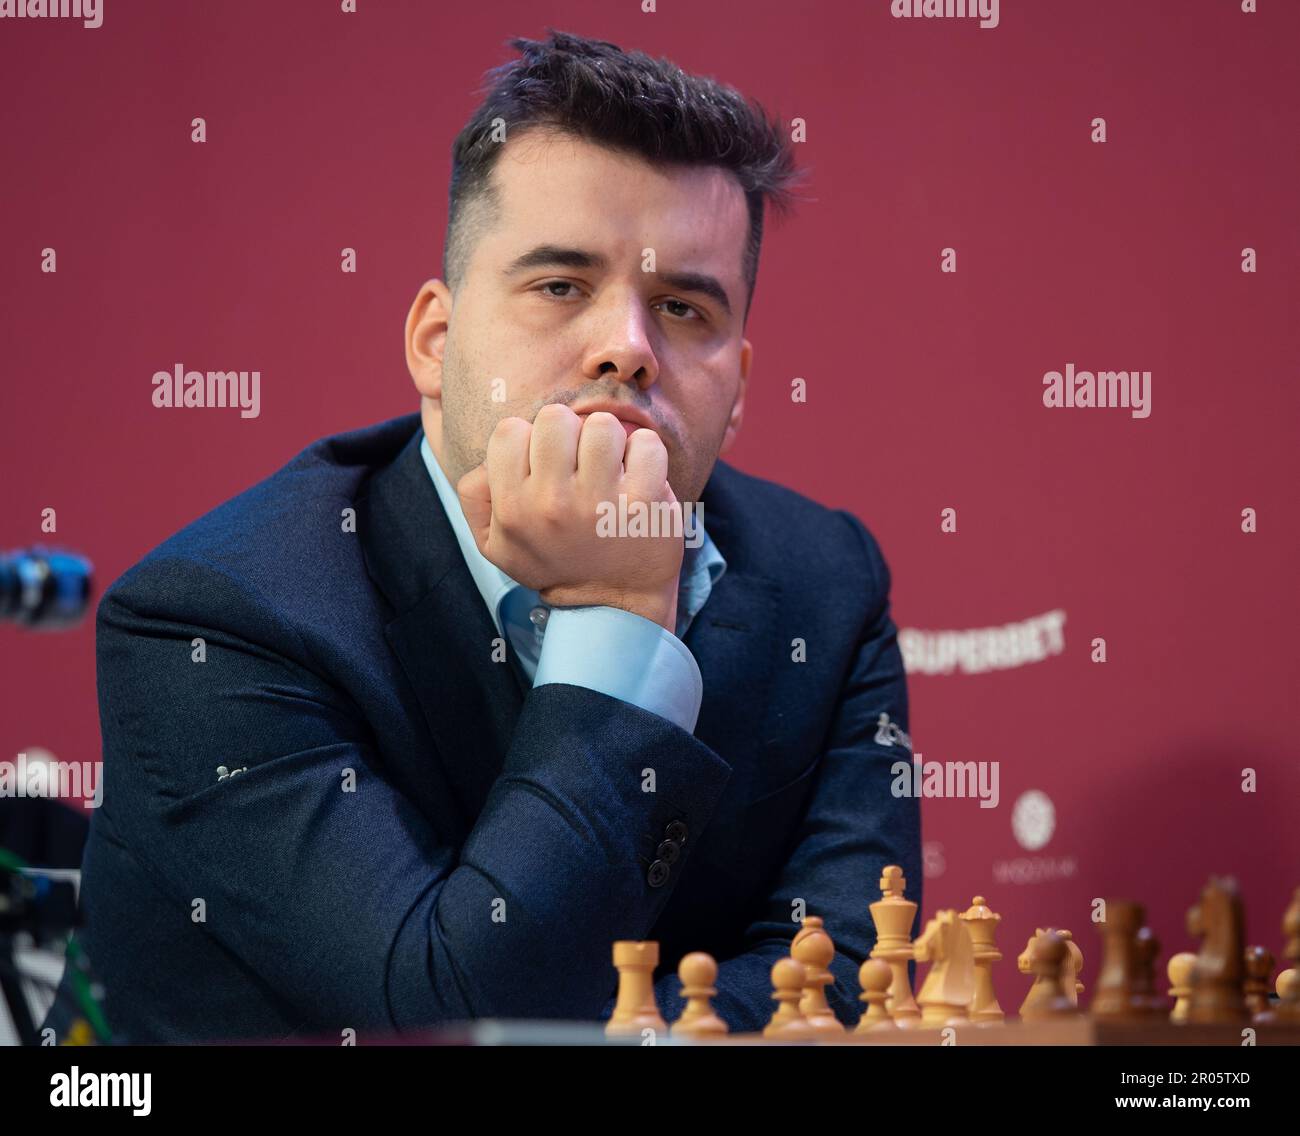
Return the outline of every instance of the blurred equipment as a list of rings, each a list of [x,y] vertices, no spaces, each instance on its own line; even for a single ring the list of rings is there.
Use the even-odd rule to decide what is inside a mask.
[[[112,1039],[101,1005],[102,995],[86,958],[73,934],[78,918],[76,887],[71,880],[57,878],[61,871],[32,868],[11,852],[0,847],[0,990],[20,1044],[39,1045],[39,1035],[23,983],[35,983],[56,987],[56,999],[65,998],[71,1004],[61,1008],[63,1044],[109,1043]],[[20,966],[18,956],[62,947],[65,964],[64,979],[61,985]]]
[[[93,582],[93,568],[89,560],[75,553],[44,548],[39,546],[0,554],[0,619],[10,619],[29,627],[45,630],[58,630],[70,627],[80,621],[88,606]]]

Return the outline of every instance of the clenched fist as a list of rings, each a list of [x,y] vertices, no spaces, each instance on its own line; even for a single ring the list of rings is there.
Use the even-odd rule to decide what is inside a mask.
[[[675,632],[678,585],[684,549],[682,508],[667,480],[668,458],[662,439],[652,430],[643,427],[628,434],[619,418],[602,410],[582,418],[564,404],[548,404],[539,410],[533,423],[517,416],[499,420],[488,443],[485,462],[464,475],[456,486],[459,499],[479,551],[516,581],[537,591],[545,603],[556,606],[605,605],[632,611]],[[625,495],[629,514],[642,503],[651,515],[671,510],[672,525],[661,525],[656,536],[597,535],[600,510],[618,506],[620,493]]]

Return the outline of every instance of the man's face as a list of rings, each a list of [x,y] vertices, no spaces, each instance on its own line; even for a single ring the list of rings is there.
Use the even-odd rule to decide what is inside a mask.
[[[647,415],[668,450],[670,484],[679,501],[697,501],[719,453],[727,451],[739,429],[752,349],[741,333],[746,295],[741,266],[749,221],[743,192],[732,176],[719,168],[663,169],[552,130],[533,130],[507,141],[493,174],[500,198],[500,216],[475,245],[455,298],[440,279],[424,284],[406,321],[408,367],[422,396],[422,421],[431,446],[453,485],[485,457],[487,443],[499,419],[515,415],[531,422],[542,405],[558,401],[576,410],[633,407]]]

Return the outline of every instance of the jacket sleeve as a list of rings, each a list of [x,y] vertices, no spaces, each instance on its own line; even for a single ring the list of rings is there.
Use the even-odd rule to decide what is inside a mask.
[[[641,851],[673,819],[704,827],[731,773],[718,754],[663,717],[591,689],[556,683],[529,691],[503,768],[469,837],[458,847],[389,781],[364,716],[348,694],[318,672],[300,636],[251,584],[215,568],[172,557],[139,566],[109,589],[97,611],[97,666],[104,755],[104,814],[114,836],[128,846],[197,935],[212,936],[300,1013],[304,1027],[406,1030],[479,1016],[598,1018],[614,984],[609,945],[617,938],[645,938],[673,892],[679,868],[663,886],[650,887]],[[205,639],[206,661],[196,661],[195,638]],[[655,792],[645,792],[648,768],[655,770]]]
[[[852,1026],[865,1008],[859,1001],[858,970],[876,941],[868,905],[881,897],[878,883],[883,866],[896,863],[904,868],[908,898],[921,904],[920,801],[892,795],[893,763],[912,760],[905,742],[876,740],[881,713],[905,733],[909,730],[906,678],[889,606],[890,572],[874,538],[853,515],[841,512],[857,533],[864,553],[863,579],[871,582],[874,600],[859,634],[855,657],[845,679],[816,779],[797,832],[791,835],[791,851],[762,908],[744,932],[745,950],[720,963],[714,1007],[734,1033],[761,1030],[774,1010],[770,972],[775,962],[789,954],[798,911],[821,916],[837,950],[831,967],[836,982],[827,988],[828,1000],[841,1021]],[[673,1021],[684,1005],[675,973],[658,977],[655,991],[666,1018]]]

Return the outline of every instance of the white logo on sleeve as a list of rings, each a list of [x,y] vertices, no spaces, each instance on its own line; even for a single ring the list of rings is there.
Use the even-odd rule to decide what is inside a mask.
[[[910,753],[912,749],[912,741],[909,735],[890,719],[888,713],[882,712],[878,717],[877,730],[874,737],[875,744],[890,746],[897,744],[904,746]]]

